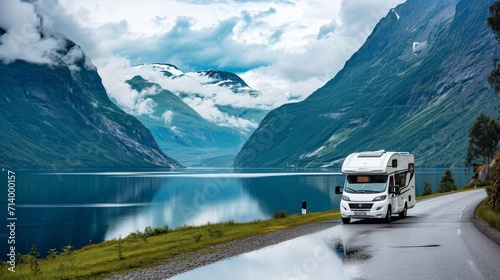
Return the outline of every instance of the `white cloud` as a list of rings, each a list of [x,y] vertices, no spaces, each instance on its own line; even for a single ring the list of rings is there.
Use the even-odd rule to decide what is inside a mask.
[[[0,5],[0,26],[8,32],[1,37],[0,58],[7,62],[17,58],[40,63],[52,63],[51,56],[60,46],[60,40],[53,36],[41,36],[37,31],[40,27],[49,34],[51,29],[61,32],[79,45],[96,65],[110,96],[122,106],[137,114],[149,114],[155,105],[147,99],[148,93],[139,93],[133,90],[124,82],[138,73],[132,69],[131,64],[158,62],[171,63],[186,71],[218,69],[237,73],[253,88],[262,92],[262,96],[255,98],[236,96],[229,90],[219,90],[213,98],[214,89],[209,86],[199,92],[205,96],[202,102],[191,101],[190,105],[208,119],[250,127],[254,125],[240,120],[234,120],[214,108],[213,104],[230,104],[237,107],[270,109],[291,101],[302,100],[333,77],[343,66],[345,62],[364,42],[377,22],[395,6],[405,0],[276,0],[272,1],[248,0],[183,1],[179,0],[88,0],[84,1],[62,0],[35,0],[34,5],[18,0],[1,0]],[[179,79],[163,86],[168,89],[188,92],[199,80]],[[81,54],[75,48],[62,58],[68,64],[75,65]]]
[[[216,104],[212,99],[192,98],[184,98],[183,101],[200,114],[204,118],[217,124],[222,126],[235,127],[245,130],[249,131],[257,128],[258,124],[249,120],[241,118],[237,118],[224,113],[217,109]]]
[[[130,64],[130,60],[117,56],[112,56],[107,59],[98,60],[99,65],[101,65],[99,72],[101,76],[106,77],[106,79],[103,79],[103,84],[110,98],[111,98],[123,109],[127,112],[134,115],[148,115],[152,116],[155,112],[154,108],[158,105],[148,96],[158,94],[157,88],[153,87],[140,92],[132,89],[126,81],[132,78],[136,75],[133,68]]]
[[[162,115],[161,117],[165,124],[169,125],[172,121],[174,114],[175,113],[169,110],[166,110]]]
[[[17,0],[4,0],[0,2],[0,27],[7,31],[0,39],[0,57],[6,64],[18,59],[41,64],[54,64],[53,58],[54,50],[60,49],[60,42],[52,37],[42,37],[40,33],[40,28],[42,28],[41,19],[36,13],[34,8],[31,4]]]

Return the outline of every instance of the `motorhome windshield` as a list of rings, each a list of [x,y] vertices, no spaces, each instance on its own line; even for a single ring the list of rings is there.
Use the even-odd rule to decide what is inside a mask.
[[[347,182],[345,188],[345,192],[350,193],[379,193],[385,191],[386,187],[386,184],[388,176],[386,175],[347,175]]]

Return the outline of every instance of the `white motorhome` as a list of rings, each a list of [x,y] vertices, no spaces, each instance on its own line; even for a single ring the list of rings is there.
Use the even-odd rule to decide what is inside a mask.
[[[391,216],[398,213],[401,218],[406,218],[408,208],[414,208],[416,202],[415,191],[414,156],[406,152],[388,152],[382,150],[378,151],[363,152],[350,154],[344,161],[342,167],[342,173],[347,175],[343,188],[338,185],[334,191],[338,194],[342,194],[340,205],[341,216],[343,223],[350,223],[351,218],[361,219],[374,218],[385,219],[386,222],[391,222]]]

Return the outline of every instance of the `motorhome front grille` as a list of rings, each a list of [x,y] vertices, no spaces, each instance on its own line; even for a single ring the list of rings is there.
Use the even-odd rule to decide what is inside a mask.
[[[372,207],[373,203],[350,203],[349,206],[352,210],[370,210]]]

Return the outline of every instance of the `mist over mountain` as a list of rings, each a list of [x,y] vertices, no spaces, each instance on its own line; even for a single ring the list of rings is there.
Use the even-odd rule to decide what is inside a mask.
[[[353,152],[378,149],[407,151],[415,154],[417,165],[421,167],[454,167],[463,166],[467,149],[469,129],[479,114],[496,115],[498,100],[485,79],[492,68],[493,59],[500,56],[499,45],[486,23],[490,5],[496,1],[454,0],[409,0],[390,11],[377,25],[363,46],[348,61],[343,69],[331,80],[302,102],[284,105],[270,112],[245,144],[235,160],[234,167],[325,167],[340,164],[345,156]]]
[[[254,129],[268,111],[263,108],[253,107],[252,102],[245,106],[245,100],[255,101],[262,93],[249,87],[238,75],[228,72],[215,70],[184,73],[174,65],[157,63],[140,65],[134,68],[137,75],[127,81],[133,91],[138,93],[136,104],[143,104],[130,111],[145,125],[150,129],[161,149],[187,166],[220,166],[227,167],[231,166],[238,151]],[[125,104],[120,102],[121,96],[116,96],[117,104]],[[127,106],[122,106],[127,111]]]
[[[15,2],[11,8],[14,15],[16,8],[18,17],[2,18],[0,30],[0,90],[2,101],[0,105],[0,125],[2,129],[0,136],[0,165],[10,168],[35,169],[106,168],[125,167],[181,167],[179,163],[165,155],[161,150],[148,129],[136,119],[117,107],[108,97],[95,67],[79,46],[42,23],[42,18],[29,3]]]

